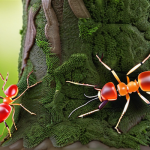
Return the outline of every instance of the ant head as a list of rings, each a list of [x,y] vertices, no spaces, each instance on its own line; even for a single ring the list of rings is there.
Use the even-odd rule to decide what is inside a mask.
[[[6,96],[12,98],[16,97],[18,93],[18,89],[17,85],[12,85],[8,87],[4,92]]]

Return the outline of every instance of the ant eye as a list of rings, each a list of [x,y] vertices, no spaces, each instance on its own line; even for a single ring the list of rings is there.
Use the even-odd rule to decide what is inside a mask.
[[[15,98],[13,97],[17,96],[18,92],[18,88],[17,85],[12,85],[8,87],[5,91],[5,95],[11,98]]]

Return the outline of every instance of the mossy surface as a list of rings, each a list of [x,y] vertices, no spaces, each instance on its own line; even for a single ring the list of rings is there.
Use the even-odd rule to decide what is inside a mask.
[[[58,56],[50,52],[51,46],[45,37],[44,30],[46,19],[42,7],[37,15],[35,20],[37,32],[35,43],[31,51],[30,59],[18,84],[20,93],[26,88],[26,77],[33,68],[34,72],[29,79],[31,85],[37,81],[42,80],[42,83],[28,90],[24,96],[18,100],[20,102],[31,111],[37,113],[35,117],[20,108],[16,110],[15,120],[18,130],[11,129],[14,132],[11,140],[3,144],[10,144],[21,138],[24,138],[24,146],[29,148],[37,145],[45,138],[50,137],[55,147],[62,147],[80,140],[83,145],[93,140],[98,140],[109,146],[120,148],[125,148],[140,149],[140,145],[150,145],[150,128],[149,124],[150,120],[150,108],[139,97],[137,93],[130,94],[130,103],[128,109],[120,123],[119,128],[123,133],[119,135],[114,128],[121,114],[126,102],[125,97],[118,97],[117,101],[110,102],[100,111],[87,116],[84,118],[76,118],[81,114],[85,113],[98,108],[100,101],[96,100],[81,108],[76,111],[68,118],[71,111],[90,100],[84,96],[84,94],[92,96],[97,94],[97,91],[93,88],[66,83],[66,81],[71,81],[96,85],[101,88],[108,82],[112,82],[117,86],[117,82],[114,77],[98,60],[95,55],[97,54],[101,57],[103,53],[103,61],[109,66],[116,71],[122,82],[126,82],[126,73],[134,66],[145,58],[149,54],[150,40],[149,10],[150,2],[146,0],[95,0],[84,0],[85,4],[91,15],[91,19],[80,19],[76,18],[70,8],[67,0],[64,0],[63,15],[63,20],[60,27],[60,32],[62,48],[62,62],[61,66]],[[131,80],[137,79],[139,72],[150,70],[149,59],[146,63],[129,76]],[[34,0],[30,5],[36,6],[35,9],[39,7],[34,3],[40,4],[39,1]],[[145,92],[140,91],[148,100],[150,96],[145,94]],[[23,39],[24,37],[24,29],[23,31]]]

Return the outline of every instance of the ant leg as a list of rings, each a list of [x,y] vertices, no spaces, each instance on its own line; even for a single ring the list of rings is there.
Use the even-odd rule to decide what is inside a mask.
[[[150,104],[150,103],[145,97],[140,94],[139,90],[137,90],[137,92],[140,97],[145,103]]]
[[[33,87],[39,83],[43,82],[41,81],[37,82],[34,84],[30,86],[29,85],[28,81],[30,74],[34,71],[32,71],[28,74],[27,81],[27,89],[22,92],[17,98],[13,100],[13,102],[20,98],[29,88]]]
[[[128,84],[130,81],[129,77],[127,76],[126,75],[127,81]]]
[[[3,92],[4,92],[4,88],[8,79],[9,74],[8,72],[5,80],[4,79],[1,73],[0,74],[1,79],[5,82],[4,83],[2,87]]]
[[[98,55],[96,55],[96,56],[101,63],[102,63],[104,67],[108,69],[110,72],[111,70],[111,72],[119,83],[121,82],[118,76],[114,70],[113,70],[108,66],[100,59]]]
[[[130,98],[129,94],[127,94],[126,97],[127,101],[124,108],[122,113],[115,127],[115,128],[120,135],[122,133],[118,130],[118,126],[123,116],[127,110],[128,106],[129,106]]]
[[[77,117],[82,117],[83,119],[83,117],[98,111],[102,109],[108,102],[108,100],[104,100],[99,106],[99,109],[96,109],[92,111],[86,113],[79,116]]]
[[[29,85],[29,78],[30,76],[33,72],[33,70],[28,74],[27,79],[27,89],[32,87],[38,84],[39,83],[43,82],[41,81],[37,82],[34,84],[30,86]]]
[[[11,137],[11,133],[9,127],[5,121],[4,122],[4,123],[8,131],[10,137]]]
[[[38,82],[30,86],[28,86],[26,90],[20,94],[17,98],[13,100],[13,102],[20,98],[28,89],[38,84],[39,83],[43,82],[41,81]]]
[[[33,70],[28,74],[27,79],[27,87],[29,87],[29,80],[28,82],[29,78],[29,77],[33,71]]]
[[[95,110],[88,112],[77,117],[83,118],[83,117],[96,112],[100,110],[99,109],[95,109]]]
[[[82,107],[95,100],[99,98],[97,97],[95,98],[90,100],[84,104],[78,107],[71,112],[68,117],[69,118],[72,114],[74,112],[78,109]]]
[[[17,128],[15,124],[14,117],[15,112],[15,108],[12,104],[11,107],[13,108],[13,112],[12,119],[15,129],[17,130]]]
[[[11,133],[8,126],[6,122],[4,121],[5,126],[4,127],[2,134],[1,136],[0,134],[0,137],[3,135],[5,127],[6,127],[9,133],[9,134],[11,138]],[[13,110],[12,120],[16,130],[17,130],[14,120],[14,116],[15,110],[14,106],[10,106],[14,109]]]
[[[131,74],[133,72],[142,65],[150,58],[150,53],[143,61],[139,63],[131,69],[128,71],[127,75]]]
[[[32,112],[27,109],[21,104],[16,103],[14,104],[10,104],[11,106],[15,105],[19,105],[20,106],[32,115],[36,115],[36,114]]]
[[[66,81],[66,82],[71,83],[77,85],[81,85],[85,86],[94,87],[95,89],[96,85],[86,84],[83,83],[83,84],[75,82],[70,81]]]
[[[69,81],[67,81],[65,82],[71,83],[77,85],[81,85],[85,86],[94,87],[95,90],[100,91],[102,89],[97,88],[96,89],[97,85],[94,85],[81,83]]]
[[[1,73],[0,72],[0,76],[3,81],[5,81]]]
[[[101,89],[94,87],[95,90],[100,91],[101,91]]]
[[[2,136],[1,134],[0,137],[3,136],[4,131],[5,127],[5,125],[2,132]]]

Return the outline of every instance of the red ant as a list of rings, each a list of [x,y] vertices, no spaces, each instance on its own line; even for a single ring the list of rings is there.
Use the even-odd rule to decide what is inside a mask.
[[[70,81],[65,81],[67,82],[78,85],[80,85],[94,87],[94,89],[98,91],[98,94],[94,96],[87,96],[84,94],[87,98],[95,98],[93,99],[73,110],[68,117],[69,118],[73,112],[82,107],[86,105],[90,102],[94,100],[98,99],[102,102],[99,106],[98,109],[96,109],[87,113],[83,114],[77,117],[83,117],[87,115],[91,114],[102,109],[108,102],[109,101],[113,101],[117,100],[117,93],[117,89],[120,96],[126,96],[126,99],[127,101],[124,108],[122,113],[115,127],[115,128],[119,134],[120,132],[118,126],[123,116],[127,110],[128,106],[129,106],[130,98],[129,94],[130,94],[133,92],[137,92],[140,97],[145,103],[150,104],[150,102],[143,96],[139,93],[139,87],[144,91],[150,94],[150,71],[146,71],[139,74],[138,79],[138,81],[134,80],[135,81],[130,81],[128,75],[135,71],[135,70],[145,63],[145,61],[149,59],[150,55],[150,53],[143,61],[135,66],[126,74],[127,80],[127,86],[125,83],[121,82],[114,70],[113,70],[108,66],[96,55],[96,56],[102,65],[110,71],[118,82],[117,88],[116,91],[115,85],[111,82],[106,83],[103,87],[102,89],[96,88],[96,85],[84,84],[83,82],[83,84]]]
[[[7,119],[11,112],[11,107],[13,110],[12,120],[15,128],[17,131],[17,128],[15,124],[14,119],[15,110],[14,105],[18,105],[20,106],[28,112],[33,115],[37,115],[36,114],[32,112],[25,108],[22,104],[14,103],[12,102],[14,102],[18,99],[30,88],[36,85],[42,81],[40,81],[30,86],[29,85],[28,81],[30,74],[34,71],[32,71],[28,74],[27,79],[27,87],[25,91],[20,94],[17,98],[14,97],[16,97],[18,93],[18,89],[17,85],[13,85],[9,86],[4,92],[4,87],[8,79],[8,72],[5,81],[2,75],[0,73],[0,76],[4,82],[2,89],[4,93],[7,96],[4,98],[0,96],[1,99],[3,99],[3,103],[0,104],[0,123],[4,122],[5,125],[8,131],[10,137],[11,137],[11,133],[9,128],[5,120]],[[2,132],[2,135],[0,137],[4,134]],[[16,99],[13,99],[14,98]],[[4,130],[3,131],[4,133]]]

